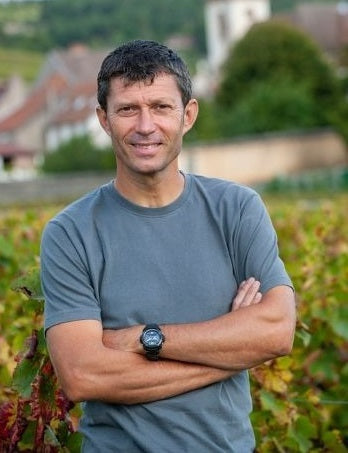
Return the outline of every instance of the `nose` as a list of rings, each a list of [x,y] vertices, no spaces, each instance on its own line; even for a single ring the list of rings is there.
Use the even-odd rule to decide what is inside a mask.
[[[140,134],[144,135],[148,135],[154,132],[155,128],[155,124],[153,120],[152,112],[148,109],[143,109],[139,111],[137,118],[136,131]]]

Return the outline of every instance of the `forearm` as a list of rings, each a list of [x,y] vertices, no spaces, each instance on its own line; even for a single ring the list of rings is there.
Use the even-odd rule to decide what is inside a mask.
[[[133,353],[116,353],[114,359],[122,362],[122,366],[110,367],[107,358],[108,368],[101,372],[98,366],[89,367],[88,378],[82,387],[84,394],[78,399],[93,399],[122,404],[135,404],[161,400],[195,390],[228,378],[234,373],[230,371],[217,369],[197,364],[192,364],[170,360],[162,360],[155,362],[148,361],[144,356]],[[86,379],[86,373],[83,378]]]
[[[279,297],[276,292],[272,292],[259,303],[202,323],[163,326],[163,330],[167,340],[162,351],[162,357],[207,365],[224,369],[242,370],[251,368],[273,358],[288,354],[292,346],[295,322],[295,309],[292,301],[293,295],[291,289],[287,290],[283,288]]]
[[[169,360],[162,360],[158,362],[150,362],[144,356],[135,353],[111,349],[103,345],[101,341],[101,332],[96,335],[95,331],[96,321],[82,321],[71,323],[63,324],[57,328],[53,328],[48,331],[47,339],[51,358],[61,385],[68,397],[73,401],[96,400],[103,400],[111,403],[132,404],[154,401],[174,396],[229,378],[233,373],[196,364],[191,364]]]
[[[251,368],[268,360],[289,353],[292,346],[295,322],[295,308],[293,292],[290,288],[278,287],[271,291],[258,303],[248,305],[212,320],[197,323],[169,325],[163,325],[162,329],[166,338],[161,353],[162,358],[198,364],[222,369],[238,371]],[[135,326],[119,331],[105,331],[103,340],[110,347],[136,352],[142,355],[143,351],[139,341],[142,326]]]

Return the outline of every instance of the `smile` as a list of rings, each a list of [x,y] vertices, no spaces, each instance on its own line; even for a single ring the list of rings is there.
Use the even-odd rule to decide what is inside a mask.
[[[132,143],[132,146],[138,150],[151,151],[157,150],[161,143]]]
[[[132,146],[138,147],[142,147],[146,148],[158,146],[161,144],[159,143],[155,142],[157,143],[132,143]]]

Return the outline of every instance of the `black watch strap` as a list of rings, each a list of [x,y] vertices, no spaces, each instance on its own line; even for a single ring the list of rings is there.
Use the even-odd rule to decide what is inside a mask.
[[[145,355],[148,360],[153,361],[158,361],[159,359],[159,351],[156,350],[156,351],[145,350]]]

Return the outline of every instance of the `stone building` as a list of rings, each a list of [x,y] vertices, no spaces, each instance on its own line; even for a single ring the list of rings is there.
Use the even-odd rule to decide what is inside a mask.
[[[268,20],[271,15],[270,0],[205,0],[205,24],[206,34],[207,56],[206,60],[198,63],[197,72],[193,81],[195,94],[199,97],[209,97],[213,94],[219,82],[220,67],[226,59],[232,46],[241,38],[242,38],[252,25],[256,23]]]
[[[230,49],[233,44],[245,35],[251,26],[257,22],[261,22],[269,19],[271,14],[270,5],[269,0],[207,0],[205,8],[205,13],[207,52],[208,52],[207,59],[210,67],[214,72],[218,70],[228,55]]]
[[[1,114],[0,121],[0,169],[14,167],[22,174],[34,167],[45,151],[54,149],[62,143],[79,134],[91,134],[95,139],[97,145],[103,146],[109,143],[107,136],[100,128],[95,114],[95,108],[97,103],[96,94],[96,78],[102,60],[106,54],[105,50],[95,51],[81,45],[76,45],[66,50],[55,50],[49,53],[42,67],[35,84],[23,99],[19,102],[13,98],[13,103],[6,98],[6,103],[12,108],[7,108],[7,112],[0,109]]]

